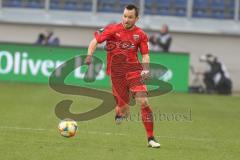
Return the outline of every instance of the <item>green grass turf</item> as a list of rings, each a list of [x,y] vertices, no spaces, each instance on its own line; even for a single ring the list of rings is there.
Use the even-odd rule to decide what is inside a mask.
[[[97,106],[100,101],[95,99],[77,96],[68,96],[60,94],[52,90],[46,85],[0,83],[0,160],[74,160],[78,159],[83,160],[141,160],[158,160],[162,159],[171,160],[184,160],[188,159],[199,160],[237,160],[240,156],[239,147],[240,149],[240,97],[233,97],[180,94],[174,94],[172,93],[162,96],[149,99],[155,115],[155,133],[162,146],[158,149],[147,148],[145,134],[142,123],[138,117],[139,109],[136,105],[130,109],[135,116],[131,120],[118,126],[114,122],[114,113],[113,111],[99,118],[86,122],[78,122],[79,129],[77,135],[72,138],[64,138],[58,134],[57,127],[59,121],[54,114],[54,106],[61,100],[68,98],[75,100],[71,111],[78,112],[82,112],[88,110]],[[175,119],[171,118],[173,113]]]

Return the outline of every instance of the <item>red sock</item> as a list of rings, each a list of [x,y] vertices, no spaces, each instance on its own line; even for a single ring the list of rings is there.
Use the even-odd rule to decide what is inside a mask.
[[[150,138],[148,137],[153,137],[153,117],[151,108],[148,106],[142,106],[141,111],[142,119],[145,129],[147,133],[147,137]]]

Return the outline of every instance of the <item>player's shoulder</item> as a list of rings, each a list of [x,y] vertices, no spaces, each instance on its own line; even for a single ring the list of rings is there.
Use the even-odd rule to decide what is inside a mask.
[[[137,26],[135,26],[135,31],[138,32],[145,33],[142,28],[141,28]]]
[[[147,37],[147,35],[145,31],[141,28],[137,26],[135,26],[135,33],[141,36],[142,37]]]
[[[109,24],[103,28],[107,29],[115,29],[120,28],[121,24],[119,23],[111,23]]]
[[[112,32],[118,29],[120,25],[117,23],[111,23],[109,24],[104,27],[98,30],[102,33],[103,32]]]

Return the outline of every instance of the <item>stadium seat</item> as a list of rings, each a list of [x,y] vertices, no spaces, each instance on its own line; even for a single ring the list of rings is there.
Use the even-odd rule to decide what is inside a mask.
[[[157,5],[156,3],[157,9],[156,14],[163,15],[170,15],[169,9],[170,11],[171,2],[168,0],[156,0]]]
[[[228,11],[230,12],[225,13],[225,19],[234,19],[234,10],[232,11]]]
[[[192,16],[194,17],[201,18],[205,18],[209,17],[207,10],[209,7],[209,1],[207,0],[194,0],[193,6],[192,10],[193,8],[193,11]]]
[[[2,3],[3,1],[2,5],[3,3],[3,7],[9,7],[24,8],[44,8],[45,1],[43,0],[24,0],[26,1],[22,0],[3,0]]]
[[[92,5],[93,7],[92,2],[83,2],[82,5],[82,9],[80,10],[87,11],[91,11],[92,9]]]
[[[159,8],[156,13],[160,15],[170,15],[169,9],[167,8]]]
[[[207,11],[204,9],[194,9],[193,14],[192,16],[198,18],[203,18],[208,17]]]
[[[103,6],[98,8],[98,11],[103,12],[114,12],[113,7],[112,9],[111,5],[105,5]]]
[[[137,0],[119,0],[119,2],[120,4],[126,6],[124,5],[130,4],[134,4],[138,5],[139,3],[139,1]]]
[[[15,8],[23,7],[23,3],[22,0],[11,0],[13,1],[7,0],[3,0],[2,3],[3,3],[3,7],[17,7]]]
[[[171,5],[171,1],[167,0],[156,0],[158,8],[159,7],[165,7],[169,8]]]
[[[187,0],[175,0],[174,2],[175,6],[180,7],[186,8],[187,6]]]
[[[60,2],[59,4],[58,0],[51,0],[50,3],[50,9],[60,9],[61,7],[60,6]]]
[[[211,4],[211,8],[214,9],[219,9],[223,10],[225,7],[224,0],[212,0],[210,4]]]
[[[92,9],[92,1],[84,0],[86,1],[82,0],[83,1],[75,0],[62,0],[60,3],[59,0],[51,0],[50,3],[50,9],[56,9],[72,11],[91,11]]]
[[[8,1],[2,1],[2,6],[4,7],[8,7],[12,4]]]
[[[211,16],[213,18],[220,19],[224,19],[225,18],[224,13],[224,11],[218,10],[213,10]]]
[[[131,1],[133,0],[119,0],[120,4],[122,4],[126,5],[133,2]]]
[[[201,9],[199,8],[204,9],[208,7],[208,0],[194,0],[193,7],[194,8],[198,8]]]
[[[28,1],[27,7],[34,8],[44,8],[44,1],[42,0],[43,1],[39,0],[29,0],[29,3]]]
[[[112,5],[112,7],[115,3],[115,1],[103,0],[98,0],[98,4],[101,5]]]
[[[186,16],[187,4],[187,0],[175,0],[174,3],[174,8],[173,8],[175,12],[174,11],[175,14],[173,15],[178,16]]]
[[[66,10],[73,10],[73,11],[78,9],[77,6],[77,2],[75,1],[67,1],[66,3],[65,1],[64,8]]]
[[[115,12],[115,11],[111,5],[105,5],[102,9],[101,11],[104,12]]]
[[[225,5],[230,8],[235,8],[235,0],[229,0],[225,2]]]
[[[205,0],[195,0],[194,2],[193,13],[193,17],[211,18],[218,19],[233,19],[234,17],[235,0],[213,0],[209,1]]]
[[[98,0],[98,11],[101,12],[117,12],[115,11],[113,5],[114,7],[115,3],[114,1],[104,0]]]
[[[181,17],[186,16],[186,9],[184,8],[177,8],[175,12],[175,16],[180,16]]]
[[[154,8],[152,7],[156,6],[155,3],[156,5],[156,1],[154,0],[149,0],[145,1],[144,7],[145,5],[144,9],[144,13],[147,14],[153,14],[154,12]]]

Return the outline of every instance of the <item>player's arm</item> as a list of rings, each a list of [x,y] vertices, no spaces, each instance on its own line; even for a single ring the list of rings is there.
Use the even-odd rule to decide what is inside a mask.
[[[142,64],[143,70],[141,74],[144,78],[150,77],[149,76],[149,67],[150,59],[149,54],[148,43],[148,39],[145,33],[142,37],[142,39],[140,45],[140,51],[142,55]]]
[[[96,39],[95,37],[94,39],[92,39],[88,47],[88,51],[87,56],[85,60],[85,64],[89,65],[91,63],[93,54],[94,54],[94,50],[95,51],[98,44],[97,40]]]
[[[112,32],[112,28],[110,24],[109,26],[106,27],[98,30],[94,33],[94,37],[95,37],[90,43],[88,49],[87,58],[85,60],[85,64],[89,65],[91,63],[93,54],[94,54],[94,50],[95,51],[98,44],[99,43],[101,43],[107,40],[111,37],[114,32],[113,33],[114,29]]]
[[[142,55],[142,58],[143,70],[149,70],[149,66],[150,60],[149,54],[144,54],[146,55]]]
[[[143,77],[144,78],[148,78],[150,75],[149,76],[150,72],[149,66],[150,60],[149,54],[145,54],[143,55],[142,56],[142,62],[143,72],[142,70],[141,74]]]

